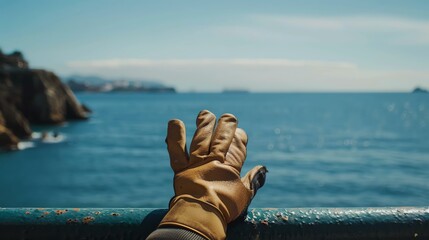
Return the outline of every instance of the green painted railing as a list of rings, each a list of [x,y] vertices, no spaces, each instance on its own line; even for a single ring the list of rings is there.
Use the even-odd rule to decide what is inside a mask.
[[[391,208],[314,208],[292,209],[250,209],[245,220],[234,222],[228,226],[228,239],[236,240],[245,239],[378,239],[429,239],[429,207],[395,207]],[[167,210],[153,209],[96,209],[88,208],[84,209],[22,208],[0,208],[0,239],[144,239],[152,232],[165,214]]]

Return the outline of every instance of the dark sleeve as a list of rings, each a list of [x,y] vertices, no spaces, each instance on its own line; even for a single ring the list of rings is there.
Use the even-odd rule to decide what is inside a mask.
[[[198,234],[188,230],[179,228],[159,228],[150,234],[146,240],[207,240],[207,239]]]

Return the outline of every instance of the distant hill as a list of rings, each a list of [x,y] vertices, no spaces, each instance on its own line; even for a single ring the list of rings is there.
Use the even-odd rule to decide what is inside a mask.
[[[428,90],[418,87],[417,87],[411,92],[414,93],[428,93]]]
[[[71,75],[63,78],[64,82],[74,91],[102,92],[112,92],[116,91],[127,92],[175,92],[175,89],[173,87],[169,87],[157,81],[153,80],[142,80],[122,78],[113,79],[109,79],[98,76],[93,76]]]
[[[71,76],[63,77],[63,78],[65,82],[67,82],[71,80],[82,83],[90,85],[102,85],[108,83],[118,82],[122,81],[146,86],[147,87],[166,87],[166,86],[158,81],[154,80],[148,80],[144,79],[140,80],[138,79],[116,78],[110,78],[112,79],[105,78],[98,76],[93,76],[73,75],[69,75]]]

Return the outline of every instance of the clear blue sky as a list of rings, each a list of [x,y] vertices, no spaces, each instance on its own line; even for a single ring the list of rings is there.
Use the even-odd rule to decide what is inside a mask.
[[[196,90],[205,91],[216,91],[226,88],[244,88],[254,91],[407,91],[418,85],[429,88],[429,1],[315,1],[120,1],[44,1],[0,0],[0,46],[5,53],[17,49],[23,52],[33,67],[47,68],[63,76],[71,74],[96,75],[113,78],[121,77],[141,79],[157,79],[182,91]]]

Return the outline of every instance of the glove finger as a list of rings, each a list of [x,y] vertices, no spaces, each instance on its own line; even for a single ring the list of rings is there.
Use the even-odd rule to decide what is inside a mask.
[[[246,158],[246,151],[247,151],[246,147],[248,139],[246,132],[242,129],[241,128],[237,128],[232,142],[227,154],[226,157],[225,163],[233,167],[239,171],[237,172],[240,172]]]
[[[219,120],[214,134],[211,141],[210,153],[210,157],[211,157],[222,162],[224,161],[227,153],[235,134],[237,126],[237,120],[235,116],[231,114],[223,114]]]
[[[188,164],[188,154],[186,148],[186,131],[184,123],[181,120],[175,119],[169,121],[168,126],[166,142],[170,158],[170,164],[174,172],[177,172],[185,168]]]
[[[255,196],[257,191],[264,185],[266,177],[266,174],[268,171],[265,166],[257,166],[252,169],[241,179],[245,187],[251,191],[252,193],[252,198]]]
[[[215,125],[216,121],[216,116],[208,110],[204,110],[199,113],[196,122],[197,128],[194,135],[191,145],[190,150],[190,155],[191,153],[190,160],[191,164],[197,161],[202,159],[209,154],[210,143]]]

